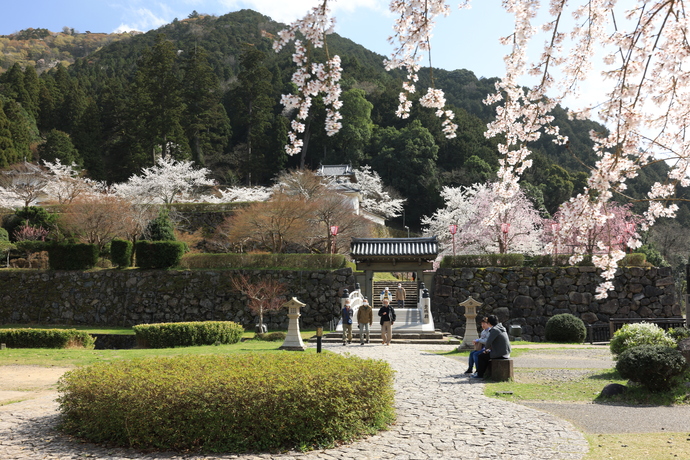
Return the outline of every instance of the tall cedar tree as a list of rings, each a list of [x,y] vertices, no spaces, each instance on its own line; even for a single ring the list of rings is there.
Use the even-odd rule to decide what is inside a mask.
[[[156,37],[154,48],[145,50],[135,77],[132,94],[134,99],[130,105],[132,119],[137,121],[134,126],[136,141],[149,155],[148,162],[139,166],[154,165],[158,157],[167,158],[171,156],[176,159],[188,159],[190,155],[188,144],[181,124],[185,109],[181,94],[182,90],[176,56],[176,50],[172,43],[162,33]]]
[[[182,83],[182,93],[185,104],[184,120],[186,133],[191,151],[191,158],[195,164],[202,166],[206,164],[206,155],[211,156],[223,153],[231,134],[230,123],[224,108],[220,103],[220,85],[217,77],[208,63],[208,54],[202,47],[196,47],[187,54],[183,62],[184,76]]]
[[[241,70],[238,75],[238,86],[230,93],[230,102],[233,108],[233,119],[237,141],[245,144],[238,166],[240,171],[240,175],[248,185],[265,182],[275,171],[275,161],[271,156],[270,149],[271,130],[273,118],[272,75],[263,64],[266,54],[250,45],[246,44],[240,57]]]

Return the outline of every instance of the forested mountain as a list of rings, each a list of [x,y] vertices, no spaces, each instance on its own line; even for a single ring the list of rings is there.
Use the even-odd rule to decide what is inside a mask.
[[[249,9],[217,17],[194,14],[148,33],[119,35],[79,34],[69,30],[56,34],[33,28],[8,37],[0,37],[0,43],[7,51],[0,80],[0,167],[22,160],[59,160],[81,164],[92,178],[120,183],[162,155],[192,160],[210,169],[221,184],[268,184],[281,169],[339,163],[370,164],[386,183],[406,198],[406,224],[415,229],[422,215],[430,215],[442,204],[439,192],[444,185],[467,185],[493,178],[498,165],[496,142],[482,135],[494,111],[480,102],[492,90],[495,79],[479,79],[469,70],[446,71],[434,69],[435,86],[444,89],[459,128],[457,138],[448,141],[443,135],[440,122],[430,110],[415,105],[409,119],[403,120],[394,116],[403,74],[383,70],[382,57],[336,34],[328,36],[328,52],[341,55],[343,71],[343,130],[331,138],[322,129],[325,112],[319,99],[314,101],[314,112],[307,121],[303,154],[288,158],[284,151],[291,114],[284,114],[279,95],[293,91],[291,51],[273,52],[271,37],[284,26]],[[553,115],[571,142],[561,147],[544,138],[534,146],[534,166],[525,177],[529,194],[552,214],[563,201],[582,189],[586,176],[586,165],[594,162],[588,131],[605,129],[592,121],[568,121],[565,110],[558,108]],[[428,69],[421,69],[419,88],[431,86]],[[654,179],[648,173],[637,181],[647,183]],[[663,163],[652,174],[663,174]],[[629,187],[635,192],[642,189],[633,184]]]

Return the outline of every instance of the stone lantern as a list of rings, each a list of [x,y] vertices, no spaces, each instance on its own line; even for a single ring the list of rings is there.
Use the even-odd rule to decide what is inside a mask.
[[[279,349],[294,351],[304,351],[306,347],[303,342],[300,333],[298,320],[301,315],[300,312],[300,308],[306,305],[294,297],[283,306],[288,308],[288,319],[289,317],[288,331],[284,343]]]
[[[478,339],[479,337],[476,326],[477,307],[481,306],[483,304],[470,297],[466,300],[458,305],[465,307],[466,328],[461,348],[467,349],[465,348],[474,349],[474,340]]]

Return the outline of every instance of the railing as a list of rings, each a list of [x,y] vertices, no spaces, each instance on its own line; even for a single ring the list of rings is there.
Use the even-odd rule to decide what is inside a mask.
[[[609,342],[617,330],[621,328],[625,324],[640,323],[642,322],[653,323],[666,330],[670,328],[678,328],[686,326],[686,319],[681,317],[673,318],[610,318],[608,325],[587,325],[587,336],[586,340],[590,343],[599,342]]]

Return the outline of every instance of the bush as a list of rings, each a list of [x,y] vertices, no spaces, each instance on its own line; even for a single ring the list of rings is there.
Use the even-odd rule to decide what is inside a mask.
[[[678,328],[669,328],[667,331],[667,335],[671,337],[677,344],[682,340],[690,337],[690,328],[686,327],[680,327]]]
[[[18,329],[0,329],[0,342],[4,343],[10,348],[59,348],[82,347],[88,349],[94,349],[95,339],[86,332],[72,329],[42,329],[20,328]]]
[[[130,240],[113,239],[110,246],[111,258],[112,263],[120,268],[128,268],[131,266],[131,262],[133,249],[133,244]]]
[[[505,267],[522,266],[524,263],[524,254],[480,254],[478,255],[469,255],[447,256],[443,257],[440,266],[444,268],[471,267]]]
[[[579,318],[571,314],[563,313],[565,314],[558,314],[553,316],[547,321],[545,329],[545,337],[547,341],[562,343],[583,343],[586,337],[586,328],[584,322]]]
[[[49,263],[49,267],[54,270],[84,270],[92,268],[97,264],[99,257],[99,250],[97,245],[93,244],[81,244],[83,243],[73,244],[62,243],[48,246]]]
[[[657,392],[669,390],[677,383],[678,377],[682,376],[686,369],[688,363],[679,351],[669,347],[660,345],[642,345],[629,348],[621,353],[615,367],[622,377],[641,384],[652,392]]]
[[[256,339],[264,341],[284,341],[286,337],[287,333],[280,331],[275,332],[267,333],[257,333],[255,336]]]
[[[610,349],[615,359],[628,348],[643,345],[659,345],[669,347],[676,347],[675,341],[667,335],[665,331],[656,324],[644,322],[639,323],[625,324],[618,330],[614,334],[610,342]]]
[[[146,235],[149,240],[154,241],[175,241],[176,239],[174,232],[174,226],[169,217],[169,213],[167,209],[164,208],[160,210],[158,217],[157,217],[149,223],[146,229]]]
[[[238,343],[245,329],[239,324],[227,321],[207,321],[205,322],[191,322],[144,324],[134,326],[137,343],[150,348],[169,348],[185,346],[191,346]]]
[[[280,253],[260,254],[185,254],[180,263],[180,267],[187,269],[227,269],[250,268],[269,268],[274,269],[278,268],[304,270],[339,269],[347,267],[347,260],[345,256],[340,254],[331,255],[327,254],[284,254]]]
[[[173,267],[178,265],[185,251],[186,246],[183,242],[169,241],[138,241],[136,244],[136,256],[137,266],[144,269],[161,269]]]
[[[305,449],[330,445],[374,433],[393,421],[393,372],[385,362],[331,354],[297,353],[248,354],[162,357],[101,363],[67,372],[59,381],[58,388],[61,394],[58,400],[63,415],[62,430],[93,442],[145,449],[212,452],[236,452]]]

